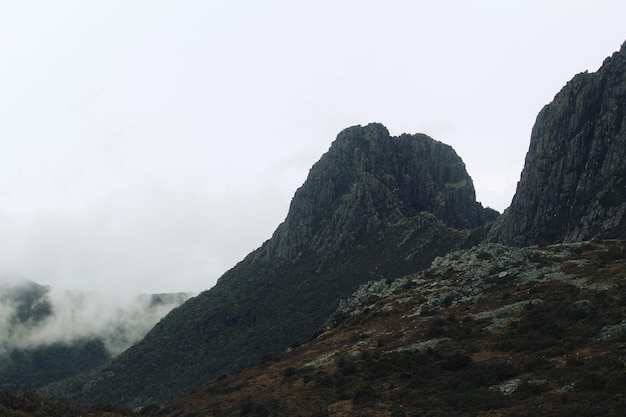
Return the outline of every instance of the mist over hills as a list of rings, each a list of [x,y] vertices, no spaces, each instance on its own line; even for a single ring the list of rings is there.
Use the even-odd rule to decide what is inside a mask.
[[[62,290],[40,285],[29,280],[6,279],[0,281],[0,386],[18,389],[33,388],[101,365],[120,353],[139,340],[167,313],[188,299],[192,295],[184,293],[172,294],[139,295],[120,293],[105,293]]]
[[[327,153],[313,166],[305,183],[295,194],[286,219],[270,239],[224,275],[216,286],[169,313],[141,340],[105,366],[41,389],[48,395],[63,395],[83,404],[106,401],[137,406],[167,400],[258,361],[268,354],[303,345],[304,352],[328,331],[328,317],[362,284],[376,280],[357,307],[344,311],[350,316],[341,340],[347,346],[368,345],[368,315],[374,307],[386,321],[412,314],[438,318],[420,323],[432,331],[425,340],[412,340],[410,334],[423,332],[421,327],[401,327],[387,336],[403,344],[450,338],[442,352],[431,346],[432,354],[398,346],[398,352],[413,351],[406,356],[390,355],[377,342],[366,348],[378,354],[353,361],[339,356],[328,362],[327,376],[289,365],[280,371],[286,380],[294,376],[292,389],[309,388],[318,394],[331,393],[334,403],[324,405],[317,415],[350,415],[356,403],[379,399],[364,378],[348,379],[373,363],[382,366],[376,376],[384,379],[392,371],[399,378],[418,385],[426,371],[446,374],[438,388],[463,387],[468,396],[503,404],[507,381],[521,375],[517,400],[530,403],[549,386],[548,398],[555,401],[592,400],[596,394],[610,402],[609,411],[621,410],[619,400],[624,393],[616,382],[626,380],[624,361],[614,354],[609,364],[593,362],[606,346],[612,353],[624,351],[623,250],[622,240],[566,247],[559,244],[594,238],[626,239],[623,216],[626,205],[626,186],[624,172],[626,50],[624,46],[595,73],[578,74],[541,112],[534,127],[525,167],[511,207],[501,216],[475,202],[472,181],[453,149],[424,135],[391,136],[381,124],[352,127],[341,132]],[[528,342],[522,361],[507,369],[505,358],[518,350],[498,338],[500,333],[484,333],[484,317],[462,330],[457,323],[469,323],[480,310],[511,316],[503,331],[520,342]],[[251,390],[240,407],[222,412],[227,415],[281,415],[281,406],[264,392]],[[484,241],[520,246],[549,243],[558,244],[550,250],[508,251],[502,246],[477,246]],[[244,383],[235,376],[221,390],[220,381],[210,387],[208,393],[233,393]],[[465,369],[489,376],[470,388],[462,384]],[[416,312],[395,309],[393,303],[410,296],[421,309]],[[259,372],[259,382],[277,379],[276,368],[262,366],[249,372]],[[427,268],[434,259],[439,269],[430,276],[408,279],[402,278]],[[572,374],[571,378],[556,374],[531,373],[554,365]],[[343,392],[330,392],[331,386],[342,387],[346,379],[363,385]],[[516,310],[509,305],[535,305],[535,294],[543,307],[531,312]],[[164,415],[182,415],[187,399],[181,407],[162,410]],[[568,338],[567,346],[549,338],[551,332]],[[449,406],[445,397],[436,411],[445,416]],[[442,296],[431,300],[428,294],[445,285]],[[604,346],[604,329],[618,335]],[[487,335],[494,344],[486,350],[480,335]],[[486,285],[471,286],[468,280],[471,274]],[[539,337],[550,340],[547,345],[531,345]],[[446,309],[459,301],[468,309]],[[551,327],[542,325],[557,316],[560,321]],[[191,416],[212,400],[209,394]],[[580,332],[581,338],[570,339],[569,331]],[[324,362],[325,352],[309,360]],[[413,374],[397,370],[404,366],[412,367]],[[346,316],[334,316],[340,328]],[[497,262],[503,255],[508,258],[505,267]],[[392,401],[407,401],[411,398],[390,397]],[[433,398],[445,391],[427,391]],[[492,265],[487,271],[480,268],[485,262]],[[572,396],[551,397],[573,391]],[[614,380],[601,379],[603,372]],[[379,415],[390,415],[387,407]],[[576,309],[564,308],[576,302]]]

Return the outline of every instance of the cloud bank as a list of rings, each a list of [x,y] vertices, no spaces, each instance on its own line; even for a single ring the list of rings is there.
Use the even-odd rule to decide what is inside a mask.
[[[0,285],[0,355],[6,354],[14,349],[26,350],[60,343],[70,345],[79,341],[94,339],[100,339],[111,356],[119,354],[141,338],[166,314],[189,298],[192,294],[131,295],[119,292],[88,292],[63,290],[46,287],[27,281],[5,280]]]

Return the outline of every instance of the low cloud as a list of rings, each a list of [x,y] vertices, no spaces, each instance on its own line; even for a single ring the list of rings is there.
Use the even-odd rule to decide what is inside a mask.
[[[112,292],[91,292],[69,291],[46,287],[27,281],[5,281],[0,284],[0,355],[5,354],[14,349],[30,349],[60,343],[70,345],[81,340],[100,339],[111,356],[117,355],[142,338],[163,316],[189,298],[191,294],[134,295]]]

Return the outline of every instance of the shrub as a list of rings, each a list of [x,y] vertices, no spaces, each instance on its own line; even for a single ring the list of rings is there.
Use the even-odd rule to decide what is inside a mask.
[[[460,353],[456,353],[444,359],[444,360],[441,366],[445,370],[455,372],[465,368],[472,363],[472,359],[468,356]]]

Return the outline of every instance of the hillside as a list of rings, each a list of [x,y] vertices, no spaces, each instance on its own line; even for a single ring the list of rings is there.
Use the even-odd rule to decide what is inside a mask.
[[[138,415],[128,408],[103,403],[95,405],[86,409],[77,407],[66,399],[51,400],[41,396],[31,389],[21,393],[12,392],[6,389],[0,388],[0,416],[5,417],[109,417],[131,416]]]
[[[259,360],[268,353],[281,351],[292,344],[308,339],[337,307],[339,300],[348,296],[360,285],[373,279],[396,278],[426,267],[435,257],[471,244],[482,237],[480,228],[499,214],[476,203],[472,181],[462,161],[450,147],[421,134],[392,137],[380,123],[348,128],[339,134],[329,149],[311,169],[305,183],[295,193],[286,219],[268,241],[221,277],[215,287],[190,300],[166,316],[139,342],[103,368],[45,388],[42,392],[51,395],[61,395],[83,404],[106,401],[138,405],[170,399]]]
[[[151,405],[136,413],[104,403],[82,411],[66,401],[47,401],[32,393],[20,395],[0,391],[0,413],[9,416],[149,415],[154,417],[229,416],[413,416],[622,416],[626,396],[626,370],[623,353],[626,348],[626,240],[606,240],[523,248],[514,248],[496,244],[486,244],[436,258],[430,267],[420,273],[393,280],[372,281],[347,298],[312,339],[216,381],[164,405]]]
[[[309,342],[268,358],[262,363],[212,383],[162,407],[154,416],[356,416],[479,416],[594,415],[621,416],[625,405],[626,375],[623,353],[626,347],[626,241],[592,241],[578,243],[516,249],[494,244],[482,245],[467,251],[455,252],[438,259],[422,273],[399,279],[373,282],[359,289],[326,323],[322,331]]]

